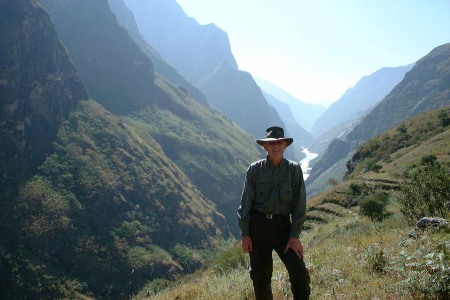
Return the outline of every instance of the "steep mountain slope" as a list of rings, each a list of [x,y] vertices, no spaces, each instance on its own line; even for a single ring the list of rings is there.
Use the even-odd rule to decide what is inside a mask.
[[[364,141],[396,125],[410,117],[426,111],[450,105],[450,43],[435,48],[427,55],[418,61],[412,70],[406,74],[404,79],[390,92],[380,104],[376,106],[348,136],[348,140],[355,140]]]
[[[87,99],[87,94],[75,69],[69,61],[67,52],[56,38],[56,32],[47,14],[39,8],[35,1],[24,0],[16,1],[2,1],[0,3],[0,144],[0,194],[4,197],[8,197],[18,183],[30,176],[51,150],[51,142],[55,137],[59,124],[66,119],[69,113],[77,104],[79,100]]]
[[[133,40],[152,61],[154,64],[155,71],[168,80],[185,88],[192,96],[195,99],[201,103],[207,105],[206,97],[201,93],[199,89],[195,87],[179,74],[177,70],[176,70],[163,59],[152,46],[147,43],[140,33],[132,13],[126,6],[122,0],[107,0],[111,9],[117,17],[118,22],[126,29]]]
[[[362,179],[383,184],[383,179],[389,178],[391,182],[401,180],[407,170],[408,166],[420,164],[423,156],[435,156],[439,162],[448,162],[450,159],[450,105],[443,108],[429,111],[419,114],[404,121],[401,124],[374,137],[359,146],[351,158],[347,163],[348,174],[349,179]],[[381,168],[370,168],[377,163]],[[389,185],[389,180],[384,183]]]
[[[182,171],[166,157],[159,145],[147,134],[129,125],[107,111],[96,102],[82,102],[61,129],[55,142],[55,151],[44,163],[37,174],[22,187],[13,211],[14,221],[7,235],[11,241],[17,235],[17,249],[11,246],[3,280],[9,283],[6,295],[41,297],[38,282],[42,282],[52,298],[60,298],[63,290],[68,290],[64,296],[72,298],[75,291],[97,297],[117,297],[122,293],[131,293],[142,286],[147,280],[157,277],[171,278],[174,274],[198,267],[201,263],[201,257],[192,253],[207,247],[214,247],[221,239],[229,237],[230,233],[224,216],[216,212],[215,205],[205,198]],[[25,288],[19,288],[15,276],[10,276],[14,271],[24,278]],[[180,247],[186,253],[183,258],[176,253]],[[13,270],[14,264],[18,264],[17,271]],[[33,261],[26,265],[26,260]]]
[[[222,124],[222,120],[213,119],[211,124],[200,114],[191,111],[204,111],[204,106],[198,107],[191,103],[191,99],[187,93],[181,89],[175,92],[162,89],[155,81],[163,82],[158,75],[153,73],[143,77],[143,70],[150,71],[146,66],[151,66],[152,62],[131,39],[126,32],[119,24],[106,3],[87,0],[69,0],[63,3],[47,0],[42,0],[44,6],[50,13],[63,43],[67,46],[76,67],[81,69],[80,74],[90,93],[94,99],[111,111],[126,114],[139,115],[139,110],[151,104],[154,111],[161,110],[166,110],[185,122],[190,123],[204,124],[203,128],[195,127],[200,135],[205,134],[208,129],[217,131],[210,134],[218,138],[224,138],[216,143],[228,149],[237,146],[233,143],[226,142],[230,138],[224,137],[225,133],[234,135],[236,131],[250,138],[230,122],[225,122],[222,128],[213,123],[218,122]],[[255,143],[250,151],[254,153],[249,156],[242,154],[242,159],[230,161],[221,159],[220,152],[212,158],[216,167],[204,170],[204,165],[197,160],[179,165],[187,174],[204,175],[196,181],[199,189],[217,203],[222,203],[220,207],[226,211],[221,211],[226,216],[233,233],[237,234],[237,225],[234,219],[242,184],[239,178],[242,174],[238,172],[247,166],[241,165],[242,161],[250,162],[249,157],[257,158],[260,151]],[[190,150],[185,149],[182,144],[165,142],[176,138],[180,143],[184,138],[185,131],[176,130],[181,133],[177,137],[172,130],[174,124],[169,124],[165,127],[159,126],[153,132],[149,132],[161,145],[170,158],[187,157],[185,153],[190,154]],[[218,178],[214,172],[217,167],[226,170],[232,167],[234,173],[229,174],[224,178]],[[209,152],[209,145],[200,143],[197,148],[193,149],[197,153]],[[150,114],[145,114],[146,121],[153,123],[153,119],[149,118]],[[170,118],[160,122],[164,125],[168,121],[179,122]],[[116,69],[126,62],[130,64],[120,70]],[[193,126],[185,126],[186,130],[191,130]],[[101,31],[97,30],[99,26],[105,29]],[[105,70],[114,70],[114,72],[105,72]],[[116,84],[98,84],[109,82]],[[235,203],[231,206],[224,203]],[[243,144],[249,147],[249,142]],[[119,88],[121,93],[117,94]],[[231,162],[231,166],[226,165]]]
[[[342,152],[334,152],[329,146],[325,152],[328,153],[327,157],[318,160],[315,164],[310,176],[306,182],[307,187],[317,185],[313,179],[320,176],[316,170],[320,170],[323,172],[332,168],[342,169],[343,165],[351,156],[359,144],[380,133],[399,124],[408,118],[417,114],[441,107],[445,107],[450,105],[450,44],[445,44],[434,49],[428,54],[418,61],[412,69],[408,72],[400,83],[343,139],[343,143],[347,144],[349,151],[345,156]],[[320,186],[324,187],[323,181],[328,179],[323,177]],[[320,189],[315,188],[315,193],[320,192]],[[340,181],[341,178],[334,178]]]
[[[406,73],[412,69],[413,64],[394,68],[383,68],[370,75],[364,77],[357,82],[355,86],[347,90],[338,101],[334,102],[318,119],[312,129],[313,135],[318,136],[341,123],[348,122],[360,118],[368,112],[368,110],[383,100],[383,99],[404,77]]]
[[[266,80],[259,78],[255,78],[255,80],[260,87],[261,87],[263,91],[273,96],[283,102],[289,105],[289,107],[298,124],[303,128],[311,132],[312,128],[314,124],[321,115],[325,112],[326,108],[322,105],[306,103],[301,101],[274,84]]]
[[[130,8],[134,15],[140,31],[145,39],[187,79],[195,85],[215,70],[219,63],[223,62],[230,66],[232,69],[237,70],[237,64],[231,52],[229,41],[226,33],[213,24],[200,26],[197,21],[187,16],[175,0],[162,1],[154,0],[145,1],[125,0],[125,4]]]
[[[115,113],[129,113],[137,110],[148,102],[149,97],[163,105],[165,101],[158,93],[153,82],[155,77],[153,63],[130,38],[126,30],[118,24],[115,16],[110,10],[107,1],[90,1],[86,0],[57,2],[48,0],[40,1],[51,17],[58,32],[58,36],[67,48],[76,67],[91,98],[95,99],[109,110]]]
[[[190,82],[199,88],[207,98],[211,106],[216,108],[223,113],[233,121],[256,137],[260,136],[262,129],[278,124],[283,127],[283,122],[275,111],[267,103],[252,77],[248,73],[239,71],[235,60],[231,52],[227,35],[213,24],[199,25],[197,21],[187,16],[175,0],[165,1],[152,0],[144,1],[127,0],[125,2],[135,16],[136,21],[143,36],[156,50]]]

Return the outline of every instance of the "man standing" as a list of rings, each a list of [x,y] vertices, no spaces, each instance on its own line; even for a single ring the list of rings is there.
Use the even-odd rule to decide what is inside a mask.
[[[242,247],[245,252],[250,254],[250,261],[251,269],[250,274],[257,300],[273,299],[271,284],[271,280],[273,268],[272,251],[275,250],[288,271],[294,299],[309,299],[310,289],[310,278],[303,259],[303,247],[299,239],[301,228],[306,218],[306,193],[302,170],[300,165],[283,157],[285,149],[293,142],[293,138],[285,138],[283,129],[279,127],[271,127],[266,130],[265,137],[256,141],[259,145],[263,146],[267,154],[266,158],[255,162],[250,165],[247,171],[239,209],[238,208],[239,224],[241,229]]]

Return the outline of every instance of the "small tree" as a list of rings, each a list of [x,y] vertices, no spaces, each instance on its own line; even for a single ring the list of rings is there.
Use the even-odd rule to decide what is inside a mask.
[[[440,163],[432,159],[427,158],[423,158],[421,165],[411,168],[407,174],[405,183],[402,186],[401,193],[399,197],[399,203],[402,212],[410,223],[413,224],[419,219],[426,216],[434,216],[447,218],[450,210],[450,170],[449,166]]]
[[[377,192],[371,195],[360,199],[359,201],[360,213],[365,216],[369,217],[373,221],[382,221],[386,214],[386,208],[388,201],[388,195],[383,192]]]
[[[355,183],[357,182],[352,182],[349,187],[349,191],[350,195],[355,196],[359,196],[367,192],[368,189],[366,184],[363,181],[361,184]]]
[[[450,117],[448,117],[448,115],[446,111],[441,111],[438,116],[438,117],[441,121],[442,126],[445,127],[449,125],[450,125]]]

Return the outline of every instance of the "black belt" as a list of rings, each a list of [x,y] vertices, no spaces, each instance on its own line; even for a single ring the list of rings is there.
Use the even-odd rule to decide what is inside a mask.
[[[289,218],[289,215],[278,215],[266,213],[261,212],[254,209],[253,210],[252,208],[251,213],[255,214],[259,216],[261,216],[267,219],[278,219]]]

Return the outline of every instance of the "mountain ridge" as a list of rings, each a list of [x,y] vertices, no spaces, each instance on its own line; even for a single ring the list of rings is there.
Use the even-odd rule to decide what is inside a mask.
[[[202,104],[207,105],[207,100],[200,90],[192,85],[175,70],[169,63],[165,61],[155,49],[145,41],[138,28],[133,14],[126,6],[122,0],[107,0],[110,6],[112,11],[116,16],[118,21],[128,32],[130,36],[147,56],[151,59],[154,64],[155,69],[160,75],[174,83],[186,88],[192,96]]]
[[[194,19],[187,16],[176,1],[159,1],[153,0],[145,2],[130,0],[124,2],[134,14],[139,28],[145,39],[190,82],[199,88],[207,98],[209,104],[223,113],[234,122],[249,132],[255,137],[259,137],[263,129],[276,125],[285,126],[277,112],[270,107],[250,74],[239,70],[231,49],[227,34],[214,24],[201,25]],[[259,110],[257,114],[253,114],[253,110]]]
[[[261,87],[263,91],[273,96],[284,103],[288,104],[298,124],[310,132],[313,126],[316,121],[326,110],[324,106],[320,104],[312,104],[303,102],[290,94],[278,86],[271,82],[267,80],[260,78],[255,78],[255,80],[260,87]]]
[[[315,136],[319,136],[329,129],[341,123],[353,120],[365,114],[378,104],[404,77],[407,72],[411,70],[414,64],[408,64],[410,65],[398,67],[382,68],[370,75],[364,76],[357,82],[355,86],[349,89],[320,116],[313,126],[312,131]]]
[[[314,167],[323,165],[327,166],[328,171],[334,168],[340,170],[345,169],[345,160],[350,159],[353,152],[359,144],[376,135],[384,131],[397,125],[406,119],[422,112],[450,105],[449,86],[450,88],[450,44],[445,44],[435,48],[416,63],[414,67],[407,73],[402,81],[374,108],[342,139],[344,143],[348,144],[350,151],[347,157],[341,155],[335,156],[330,152],[326,160],[320,159],[314,163]],[[314,182],[314,178],[320,177],[313,168],[307,182],[307,187],[315,193],[322,191],[326,186],[325,182],[328,178],[322,178],[320,182]],[[315,169],[325,171],[323,168],[319,167]],[[342,178],[334,178],[338,181]],[[332,151],[327,148],[326,152]]]
[[[429,53],[419,60],[412,69],[405,76],[404,80],[397,85],[385,98],[379,105],[373,109],[370,113],[349,135],[350,140],[366,139],[374,136],[397,124],[405,119],[430,109],[436,109],[445,106],[450,105],[450,98],[449,94],[450,80],[449,56],[450,50],[450,44],[445,44],[435,48]],[[364,124],[371,122],[372,132],[366,130]],[[394,114],[390,114],[389,111],[402,113],[402,115]],[[402,108],[398,107],[401,102]]]

